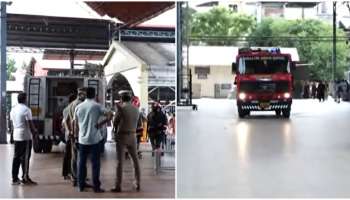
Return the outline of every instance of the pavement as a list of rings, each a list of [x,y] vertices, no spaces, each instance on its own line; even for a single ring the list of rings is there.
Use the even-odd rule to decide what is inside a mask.
[[[178,108],[177,113],[178,118],[177,139],[177,195],[181,198],[220,198],[224,197],[237,198],[350,198],[350,106],[348,102],[335,103],[332,99],[322,103],[312,99],[304,100],[293,100],[292,110],[290,119],[276,117],[273,112],[253,112],[253,115],[244,119],[239,120],[235,100],[223,99],[198,99],[193,102],[198,105],[198,112],[185,108]]]
[[[63,145],[55,146],[52,153],[46,154],[38,154],[33,152],[30,164],[30,175],[32,179],[38,182],[38,186],[22,186],[24,185],[14,186],[11,185],[11,171],[13,151],[13,145],[8,144],[4,145],[0,145],[0,174],[2,178],[0,180],[0,198],[175,198],[175,170],[163,170],[156,174],[154,168],[154,159],[149,152],[144,152],[142,160],[140,160],[141,170],[141,192],[135,191],[132,186],[133,176],[133,172],[132,161],[128,160],[125,163],[123,175],[122,193],[114,193],[108,192],[114,185],[116,169],[116,160],[115,143],[106,143],[106,151],[102,159],[101,172],[101,178],[102,188],[106,189],[107,193],[94,193],[91,188],[84,192],[78,192],[78,188],[72,187],[70,181],[64,180],[61,175],[63,155],[62,151],[64,147]],[[171,166],[175,166],[175,155],[172,153],[166,153],[162,160],[163,165]],[[149,144],[142,144],[141,148],[144,150],[150,150]],[[88,164],[88,176],[91,180],[90,172],[91,168]]]

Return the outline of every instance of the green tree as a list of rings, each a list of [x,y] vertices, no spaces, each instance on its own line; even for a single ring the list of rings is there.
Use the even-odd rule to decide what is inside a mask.
[[[255,19],[251,16],[243,14],[233,12],[223,7],[217,6],[206,12],[200,13],[198,12],[193,14],[191,18],[191,36],[195,38],[205,38],[200,40],[202,43],[210,45],[231,45],[238,41],[231,40],[227,40],[226,38],[233,37],[238,37],[247,35],[252,31],[256,24]],[[210,37],[223,37],[222,39],[218,39],[210,40]]]
[[[16,63],[14,59],[12,59],[8,58],[7,61],[7,80],[15,80],[15,77],[11,74],[15,72],[16,72],[17,68],[16,70],[15,63]]]
[[[313,65],[309,67],[310,77],[312,79],[331,80],[332,76],[332,27],[331,25],[318,20],[294,20],[276,19],[266,18],[251,32],[249,39],[249,46],[269,46],[292,47],[297,47],[301,62],[312,63]],[[345,42],[341,40],[337,42],[337,61],[336,78],[343,78],[345,70],[348,70],[348,63],[347,58],[349,54],[349,48]],[[346,35],[344,31],[337,29],[337,36],[344,39]]]

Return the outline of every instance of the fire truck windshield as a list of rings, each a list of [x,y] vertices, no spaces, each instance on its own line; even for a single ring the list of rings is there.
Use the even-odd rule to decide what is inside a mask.
[[[239,70],[240,74],[265,74],[284,73],[289,73],[290,71],[289,60],[287,56],[248,56],[246,57],[241,57],[239,60]]]

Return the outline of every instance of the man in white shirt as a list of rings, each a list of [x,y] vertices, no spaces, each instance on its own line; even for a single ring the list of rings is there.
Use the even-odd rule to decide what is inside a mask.
[[[29,163],[31,154],[32,142],[32,134],[37,132],[32,121],[32,114],[30,109],[25,105],[26,101],[26,93],[20,93],[18,96],[18,104],[11,109],[10,116],[13,124],[14,154],[12,169],[12,176],[13,180],[12,185],[19,185],[21,182],[19,178],[18,179],[19,167],[21,166],[23,174],[22,177],[22,184],[38,184],[31,180],[29,176]]]

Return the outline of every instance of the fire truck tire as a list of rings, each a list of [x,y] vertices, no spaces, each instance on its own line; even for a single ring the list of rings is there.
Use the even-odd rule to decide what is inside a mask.
[[[53,146],[52,141],[48,140],[45,140],[42,142],[43,146],[43,150],[42,148],[44,154],[45,153],[50,153],[52,150],[52,144]]]
[[[42,149],[41,146],[42,146],[40,141],[38,137],[33,137],[33,149],[35,153],[41,153]]]
[[[280,110],[275,110],[276,115],[279,116],[281,115],[282,111]]]
[[[247,111],[242,110],[239,106],[238,108],[238,112],[239,118],[244,118],[245,116],[251,114],[249,113],[251,112]]]
[[[290,111],[292,110],[288,109],[286,109],[282,111],[284,119],[285,118],[289,118],[290,116]]]

